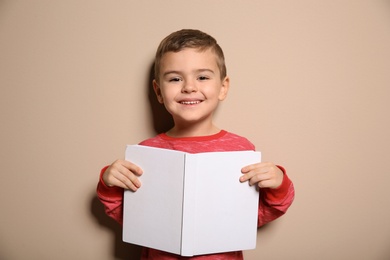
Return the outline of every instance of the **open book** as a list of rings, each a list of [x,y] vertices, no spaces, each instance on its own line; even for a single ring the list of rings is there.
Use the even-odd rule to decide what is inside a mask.
[[[258,190],[254,187],[249,186],[248,182],[240,183],[241,168],[247,165],[260,162],[261,152],[249,151],[225,152],[213,152],[192,154],[178,151],[137,145],[128,145],[125,158],[143,169],[143,174],[140,178],[142,185],[140,189],[135,192],[125,189],[124,196],[123,241],[185,256],[252,249],[256,246],[258,208]]]

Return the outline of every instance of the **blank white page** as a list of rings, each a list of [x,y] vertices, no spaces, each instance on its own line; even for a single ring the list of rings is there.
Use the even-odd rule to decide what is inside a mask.
[[[124,209],[123,240],[126,242],[153,248],[173,253],[180,254],[181,250],[182,207],[183,201],[183,183],[184,163],[185,153],[176,151],[149,147],[134,145],[136,146],[128,146],[126,152],[126,160],[133,162],[143,169],[143,174],[140,178],[142,185],[136,192],[127,190],[124,194]]]

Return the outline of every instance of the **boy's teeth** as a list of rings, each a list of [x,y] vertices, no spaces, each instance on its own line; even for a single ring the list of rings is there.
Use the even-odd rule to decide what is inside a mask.
[[[182,101],[181,104],[191,105],[200,103],[200,101]]]

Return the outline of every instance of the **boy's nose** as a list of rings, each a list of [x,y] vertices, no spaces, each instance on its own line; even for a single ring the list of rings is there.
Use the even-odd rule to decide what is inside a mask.
[[[182,86],[182,91],[183,93],[187,93],[196,92],[197,91],[197,87],[195,82],[191,81],[184,81],[183,88]]]

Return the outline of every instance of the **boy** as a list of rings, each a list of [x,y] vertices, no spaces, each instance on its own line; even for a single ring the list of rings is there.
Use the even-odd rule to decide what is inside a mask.
[[[190,153],[225,151],[256,150],[254,145],[246,139],[232,133],[220,129],[213,124],[213,114],[217,107],[219,102],[226,98],[229,88],[229,78],[226,74],[226,67],[222,50],[214,38],[198,30],[180,30],[166,37],[160,44],[157,50],[155,62],[155,78],[152,83],[159,102],[164,105],[173,118],[175,124],[171,130],[139,143],[142,145],[177,150]],[[283,215],[292,203],[294,196],[294,187],[282,167],[267,162],[250,165],[243,168],[239,182],[247,182],[251,185],[256,185],[261,189],[258,214],[258,226],[261,226]],[[97,190],[98,197],[104,205],[108,215],[122,224],[123,219],[122,212],[123,189],[129,189],[135,192],[143,186],[138,178],[142,173],[142,169],[133,163],[122,160],[118,160],[102,169]],[[141,259],[188,259],[177,255],[153,249],[144,248]],[[243,259],[242,251],[232,252],[191,257],[191,259]]]

